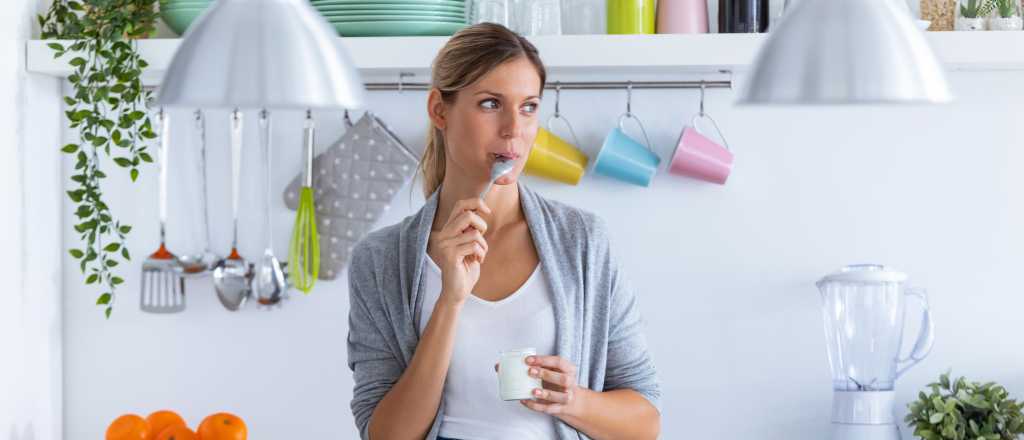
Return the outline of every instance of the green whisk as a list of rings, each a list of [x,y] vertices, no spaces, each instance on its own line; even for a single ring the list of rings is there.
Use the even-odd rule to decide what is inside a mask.
[[[304,181],[301,189],[299,202],[289,250],[289,269],[291,281],[294,287],[307,294],[310,292],[318,276],[320,260],[319,241],[316,227],[315,204],[312,186],[312,171],[314,136],[314,127],[311,111],[307,110],[304,132],[305,166],[303,171]]]

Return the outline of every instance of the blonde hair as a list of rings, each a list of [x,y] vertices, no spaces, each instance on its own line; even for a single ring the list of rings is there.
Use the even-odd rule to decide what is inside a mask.
[[[459,91],[473,84],[496,67],[506,62],[523,56],[532,63],[540,77],[542,94],[546,79],[546,72],[537,50],[528,40],[505,27],[495,23],[481,23],[464,28],[451,37],[434,59],[432,66],[431,86],[439,90],[444,103],[453,104]],[[445,173],[446,147],[442,130],[430,122],[426,144],[419,167],[423,180],[423,189],[425,197],[429,197],[443,181]]]

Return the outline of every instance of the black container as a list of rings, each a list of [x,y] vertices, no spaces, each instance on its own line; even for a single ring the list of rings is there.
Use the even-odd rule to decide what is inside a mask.
[[[767,32],[769,24],[769,0],[719,0],[718,19],[719,33],[758,33]]]

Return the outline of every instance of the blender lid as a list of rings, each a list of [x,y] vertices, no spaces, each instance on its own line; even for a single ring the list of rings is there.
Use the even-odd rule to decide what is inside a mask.
[[[836,281],[845,282],[904,282],[907,278],[906,274],[891,267],[878,264],[855,264],[846,266],[826,276],[819,281],[819,284]]]

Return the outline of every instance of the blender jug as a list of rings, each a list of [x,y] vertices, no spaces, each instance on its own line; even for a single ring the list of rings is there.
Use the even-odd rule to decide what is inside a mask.
[[[907,275],[885,266],[865,264],[847,266],[821,279],[817,284],[822,296],[825,332],[834,391],[892,391],[897,378],[928,355],[932,347],[934,338],[928,301],[925,290],[905,285]],[[917,299],[922,305],[921,326],[914,345],[908,356],[900,357],[905,315],[908,299]]]

